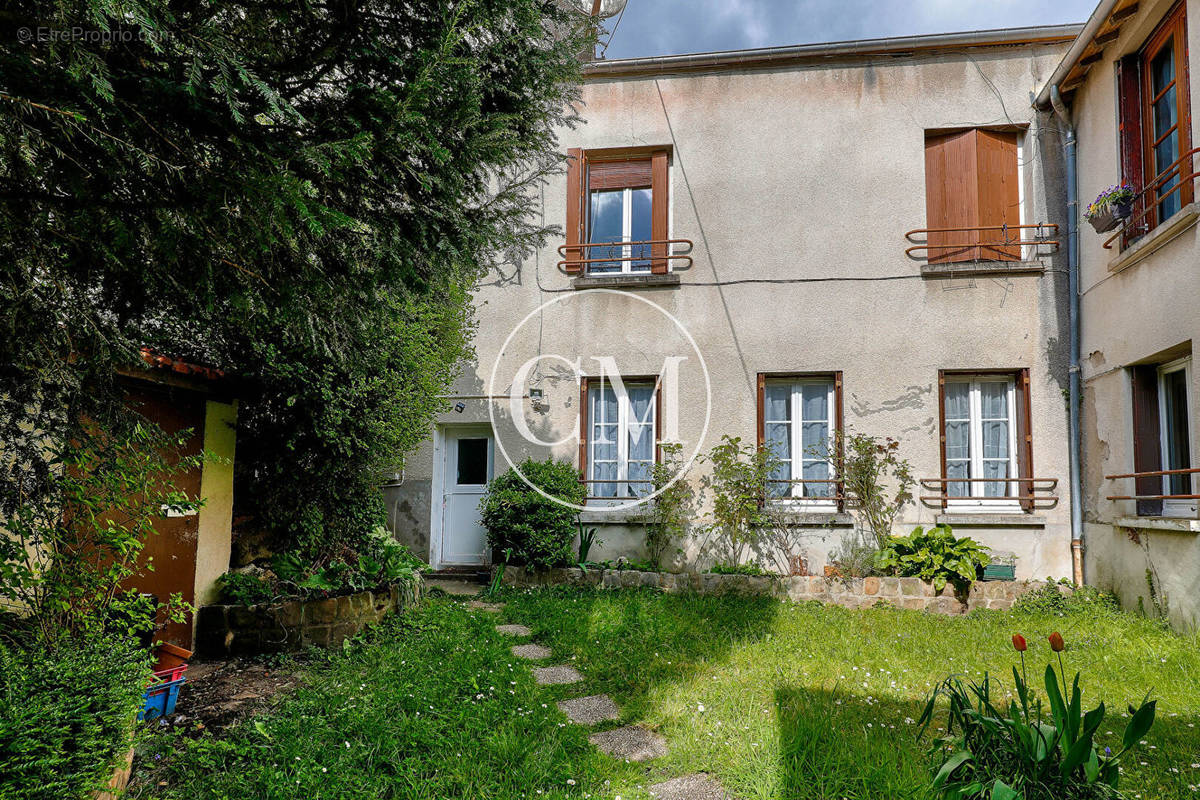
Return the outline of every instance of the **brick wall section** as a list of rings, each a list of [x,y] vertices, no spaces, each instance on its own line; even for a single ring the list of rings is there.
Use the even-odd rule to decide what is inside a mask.
[[[202,655],[217,656],[299,651],[307,646],[335,647],[367,626],[378,622],[391,613],[406,606],[405,598],[395,585],[388,590],[367,591],[345,596],[311,600],[299,600],[252,606],[215,605],[201,607],[197,614],[196,650]],[[416,596],[420,597],[421,585],[418,581]]]
[[[649,587],[670,593],[693,591],[705,594],[734,593],[765,595],[801,602],[813,600],[850,608],[869,608],[882,601],[897,607],[954,615],[981,608],[1004,610],[1010,608],[1018,597],[1045,584],[1039,581],[992,581],[975,583],[965,596],[957,596],[949,585],[940,593],[935,592],[932,586],[918,578],[876,577],[847,579],[806,576],[797,577],[729,575],[706,573],[664,573],[618,570],[563,568],[531,573],[521,567],[510,567],[505,570],[504,583],[515,586],[537,586],[561,584],[607,588]]]

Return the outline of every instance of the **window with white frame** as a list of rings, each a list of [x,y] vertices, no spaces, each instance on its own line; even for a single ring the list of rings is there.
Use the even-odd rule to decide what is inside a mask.
[[[622,392],[610,382],[590,381],[587,390],[587,462],[588,496],[594,500],[619,500],[652,494],[651,470],[656,458],[656,404],[655,385],[651,382],[624,382]]]
[[[1186,470],[1191,467],[1188,387],[1190,380],[1190,359],[1182,359],[1158,367],[1158,385],[1161,461],[1163,471]],[[1193,475],[1188,472],[1162,475],[1164,500],[1161,513],[1165,516],[1195,516],[1197,509],[1197,499],[1179,496],[1193,494]]]
[[[1016,503],[1020,485],[1014,479],[1019,477],[1015,415],[1016,403],[1015,381],[1012,376],[994,375],[947,376],[944,385],[944,451],[947,503],[980,506]]]
[[[651,249],[649,244],[629,244],[633,242],[649,242],[652,238],[652,189],[648,187],[627,187],[593,190],[589,192],[589,216],[588,227],[592,243],[617,243],[612,246],[590,248],[591,259],[605,259],[592,264],[588,272],[595,274],[647,272],[651,271]],[[621,259],[612,261],[606,259]]]
[[[771,497],[781,500],[796,501],[815,506],[835,506],[836,486],[832,481],[830,452],[835,426],[835,383],[834,378],[815,378],[766,380],[763,386],[762,431],[764,445],[771,449],[777,461],[768,492]]]

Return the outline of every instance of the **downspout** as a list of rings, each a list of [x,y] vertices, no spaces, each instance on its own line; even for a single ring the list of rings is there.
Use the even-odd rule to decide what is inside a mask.
[[[1076,133],[1067,108],[1061,96],[1058,85],[1050,86],[1050,102],[1065,131],[1064,151],[1066,175],[1069,307],[1069,460],[1073,580],[1078,586],[1083,584],[1083,538],[1080,416],[1081,412],[1081,367],[1078,210],[1077,181],[1077,146]]]

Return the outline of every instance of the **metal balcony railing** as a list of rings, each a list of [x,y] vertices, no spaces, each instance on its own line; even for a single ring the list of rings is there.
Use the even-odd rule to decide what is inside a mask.
[[[692,266],[693,260],[690,254],[694,243],[688,239],[678,238],[621,242],[589,242],[558,246],[558,254],[564,258],[557,263],[558,270],[567,275],[569,271],[592,272],[605,272],[604,266],[622,267],[627,262],[632,266],[644,266],[649,272],[653,261],[667,262],[674,271],[686,270]]]
[[[921,494],[918,498],[924,505],[945,507],[948,503],[956,501],[1008,501],[1019,504],[1027,510],[1045,510],[1057,506],[1059,499],[1055,492],[1058,484],[1058,478],[921,478],[919,482],[921,490],[935,492],[937,494]],[[962,483],[1002,483],[1008,485],[1017,484],[1017,494],[1008,494],[997,496],[948,495],[949,485]]]
[[[1200,473],[1200,468],[1187,468],[1182,469],[1151,471],[1106,475],[1104,479],[1109,480],[1155,478],[1161,478],[1174,475],[1190,475]],[[1200,494],[1190,493],[1176,493],[1172,494],[1158,494],[1110,495],[1105,498],[1111,501],[1127,501],[1193,500],[1200,499]],[[1192,485],[1190,479],[1187,484]]]
[[[1186,152],[1168,167],[1148,182],[1135,196],[1133,200],[1134,214],[1124,222],[1122,227],[1104,242],[1103,247],[1110,250],[1117,239],[1125,236],[1123,247],[1131,243],[1134,238],[1145,234],[1164,221],[1159,212],[1162,203],[1177,192],[1181,193],[1185,186],[1191,190],[1192,197],[1195,198],[1195,180],[1200,174],[1192,166],[1193,157],[1200,153],[1200,146]],[[1153,226],[1147,219],[1152,213],[1155,217]],[[1176,181],[1174,185],[1162,190],[1172,179]],[[1183,195],[1180,193],[1180,207],[1184,206]]]
[[[904,236],[912,245],[905,250],[906,257],[923,258],[932,263],[954,263],[962,261],[978,261],[999,260],[1022,261],[1031,260],[1040,255],[1047,255],[1058,251],[1061,242],[1051,237],[1058,235],[1059,226],[1054,223],[922,229],[909,230]],[[931,235],[935,238],[943,238],[956,240],[930,242]],[[1034,231],[1027,239],[1025,231]],[[924,241],[917,238],[924,236]]]

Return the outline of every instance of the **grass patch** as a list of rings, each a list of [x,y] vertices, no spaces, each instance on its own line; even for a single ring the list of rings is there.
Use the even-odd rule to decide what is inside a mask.
[[[339,652],[309,670],[307,685],[272,713],[250,720],[221,739],[153,737],[141,746],[135,798],[469,798],[648,797],[643,788],[663,778],[698,771],[710,772],[742,800],[920,799],[927,780],[925,745],[915,740],[916,719],[932,686],[952,671],[977,679],[986,671],[1007,677],[1014,662],[1009,636],[1018,631],[1030,638],[1031,669],[1050,657],[1044,635],[1059,629],[1067,640],[1067,669],[1082,671],[1086,707],[1103,698],[1117,718],[1101,729],[1101,745],[1115,743],[1124,724],[1118,713],[1153,687],[1160,718],[1136,758],[1127,759],[1122,788],[1130,798],[1200,798],[1200,642],[1100,604],[1044,604],[1019,612],[978,612],[958,619],[891,609],[857,611],[739,596],[664,595],[649,591],[592,591],[558,588],[506,592],[503,615],[472,612],[453,600],[434,600],[378,630],[370,642]],[[623,722],[640,722],[666,735],[671,753],[648,765],[627,765],[599,755],[586,743],[587,730],[565,724],[552,702],[564,696],[609,692],[622,708]],[[549,663],[571,663],[587,677],[584,686],[536,687],[527,664],[509,655],[510,640],[493,632],[496,622],[524,623],[555,655]]]

